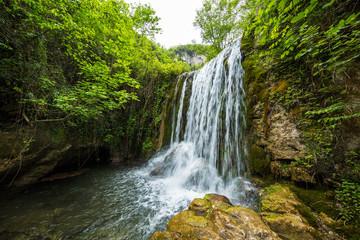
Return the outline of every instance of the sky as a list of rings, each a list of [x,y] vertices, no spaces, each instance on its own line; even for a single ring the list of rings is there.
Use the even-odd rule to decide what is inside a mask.
[[[193,25],[194,19],[195,21],[196,10],[201,8],[202,4],[202,0],[124,0],[128,3],[133,3],[150,4],[152,8],[156,11],[156,16],[161,17],[160,24],[160,28],[162,28],[162,34],[156,36],[156,42],[165,47],[168,48],[178,45],[182,45],[190,43],[194,40],[198,43],[201,43],[200,30],[195,28]]]

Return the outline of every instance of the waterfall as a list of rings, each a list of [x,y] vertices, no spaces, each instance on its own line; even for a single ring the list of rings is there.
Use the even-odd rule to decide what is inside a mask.
[[[146,166],[139,169],[136,174],[146,180],[137,183],[144,188],[144,195],[138,198],[138,206],[144,209],[151,209],[152,214],[147,217],[149,231],[161,230],[159,224],[163,223],[165,226],[170,217],[187,207],[194,198],[203,198],[206,193],[215,193],[225,195],[235,204],[253,208],[256,197],[256,190],[249,181],[245,180],[247,150],[245,142],[246,112],[245,93],[243,83],[244,71],[241,64],[240,40],[235,42],[229,47],[225,49],[214,59],[209,62],[199,71],[180,75],[174,93],[172,108],[168,113],[172,117],[170,145],[162,150],[151,159]]]
[[[180,98],[175,96],[173,103],[171,141],[169,148],[156,156],[150,161],[150,169],[157,169],[155,175],[159,175],[164,183],[172,189],[182,189],[198,193],[215,192],[244,201],[246,192],[252,185],[242,177],[246,171],[246,161],[247,153],[245,140],[246,112],[245,93],[243,83],[244,70],[241,65],[240,39],[225,49],[214,59],[209,62],[200,70],[192,74],[187,74],[180,78],[176,86],[175,95],[181,94]],[[191,96],[186,96],[189,92],[191,86]],[[185,104],[185,98],[189,100]]]

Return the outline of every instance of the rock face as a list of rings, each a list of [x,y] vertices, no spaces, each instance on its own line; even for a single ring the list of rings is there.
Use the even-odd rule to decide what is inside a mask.
[[[268,117],[270,122],[268,139],[272,144],[269,145],[268,148],[271,152],[273,160],[290,160],[302,157],[304,152],[307,150],[306,146],[302,142],[302,137],[294,122],[293,123],[290,119],[287,112],[283,107],[279,105],[275,105],[272,109]]]
[[[198,55],[194,54],[192,55],[185,52],[181,55],[179,56],[183,61],[192,66],[193,65],[200,65],[204,64],[206,60],[206,56],[204,55]]]
[[[92,161],[101,161],[98,146],[92,139],[84,139],[70,134],[61,126],[44,125],[38,126],[28,126],[16,130],[0,131],[0,178],[1,179],[0,185],[9,185],[22,186],[33,183],[50,174],[55,170],[64,171],[68,171],[79,170],[81,166]]]
[[[256,212],[246,208],[232,205],[228,199],[224,196],[213,194],[208,194],[202,199],[196,199],[190,204],[189,209],[181,212],[168,221],[167,231],[163,232],[155,232],[150,239],[152,240],[173,239],[245,239],[259,239],[268,240],[273,239],[280,240],[277,234],[270,229]]]

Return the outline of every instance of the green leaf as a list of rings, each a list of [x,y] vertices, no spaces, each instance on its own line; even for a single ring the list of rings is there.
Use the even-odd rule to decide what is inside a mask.
[[[331,6],[334,2],[336,0],[331,0],[331,2],[326,3],[328,4],[323,5],[322,9],[323,8],[324,9]]]
[[[295,23],[304,18],[305,16],[305,12],[301,12],[299,13],[294,17],[291,19],[291,23]]]

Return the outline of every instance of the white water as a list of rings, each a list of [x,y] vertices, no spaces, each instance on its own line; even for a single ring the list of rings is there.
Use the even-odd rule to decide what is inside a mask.
[[[145,176],[158,167],[161,168],[157,176],[152,177],[149,181],[148,187],[153,189],[149,192],[156,193],[148,195],[146,200],[142,198],[140,204],[145,204],[157,202],[155,208],[160,207],[158,212],[149,221],[155,225],[163,219],[174,215],[180,210],[186,209],[189,203],[196,197],[203,198],[206,193],[215,193],[226,195],[233,203],[245,206],[250,206],[254,199],[250,199],[251,193],[255,190],[243,176],[246,169],[245,161],[247,153],[245,143],[246,112],[245,93],[242,80],[244,73],[241,63],[240,41],[236,41],[233,45],[223,51],[194,75],[189,106],[184,107],[185,95],[187,85],[191,84],[191,80],[187,74],[182,87],[179,103],[173,103],[171,144],[168,149],[161,152],[151,159],[146,167],[138,171],[138,174]],[[176,95],[180,89],[176,86]],[[178,105],[178,113],[174,112]],[[187,109],[186,115],[182,112]]]

